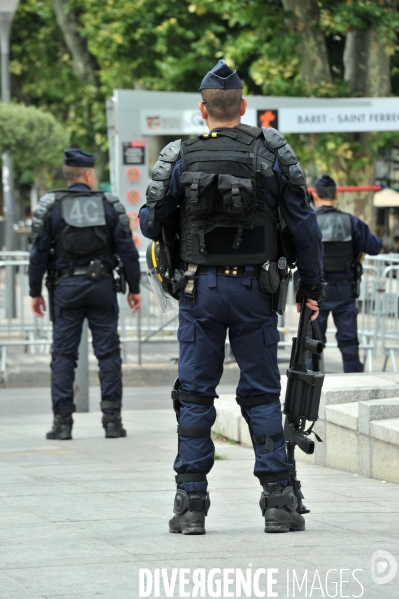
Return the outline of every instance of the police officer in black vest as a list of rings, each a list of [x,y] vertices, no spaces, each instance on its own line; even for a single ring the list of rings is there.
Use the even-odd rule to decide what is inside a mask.
[[[122,291],[124,274],[129,288],[128,303],[135,313],[140,307],[142,301],[139,288],[140,272],[137,249],[134,245],[127,215],[119,199],[111,194],[95,190],[96,182],[94,166],[96,156],[72,147],[66,151],[63,172],[69,189],[51,191],[42,196],[35,211],[32,225],[29,276],[32,312],[42,318],[47,308],[41,291],[43,276],[47,268],[50,288],[50,311],[53,315],[53,337],[51,371],[51,381],[54,422],[52,430],[47,434],[47,439],[67,440],[72,438],[73,414],[75,407],[73,400],[74,370],[76,366],[83,322],[86,317],[92,333],[94,353],[99,361],[103,416],[102,421],[106,438],[125,437],[126,433],[121,420],[122,394],[120,343],[117,331],[118,307],[116,288]],[[119,265],[119,277],[114,277],[115,268]]]
[[[324,255],[323,262],[323,276],[327,283],[326,292],[327,297],[320,311],[318,321],[325,344],[326,340],[327,317],[331,311],[337,331],[336,336],[343,360],[344,373],[363,372],[364,367],[359,358],[357,328],[356,285],[356,270],[356,262],[364,252],[373,256],[379,254],[382,246],[382,239],[372,234],[367,224],[356,217],[341,211],[334,206],[338,196],[336,183],[327,173],[315,180],[313,195],[316,208],[317,219],[323,236]]]
[[[231,347],[241,371],[237,392],[237,401],[249,426],[255,449],[255,474],[263,487],[261,503],[266,532],[284,532],[305,529],[305,519],[296,511],[297,501],[288,482],[291,465],[287,461],[280,403],[280,377],[277,365],[277,315],[272,308],[273,294],[278,283],[277,264],[279,257],[279,210],[292,233],[302,282],[297,301],[306,296],[315,317],[324,294],[321,282],[321,237],[314,211],[309,207],[305,176],[294,152],[279,131],[239,124],[248,104],[242,97],[242,83],[236,73],[222,59],[202,80],[199,110],[210,131],[186,142],[175,141],[164,148],[154,169],[147,193],[147,205],[140,210],[140,223],[143,234],[155,240],[161,238],[167,221],[180,210],[179,231],[181,264],[186,271],[186,285],[180,296],[178,340],[180,348],[179,373],[172,395],[178,419],[178,454],[174,464],[177,486],[173,517],[169,523],[170,533],[205,534],[205,514],[210,504],[206,478],[214,463],[214,447],[210,433],[216,416],[214,400],[223,369],[225,338],[228,330]]]

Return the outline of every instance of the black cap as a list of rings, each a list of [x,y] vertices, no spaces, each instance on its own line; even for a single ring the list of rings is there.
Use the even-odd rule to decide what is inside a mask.
[[[314,183],[314,187],[336,187],[336,182],[326,173],[320,177],[316,179]]]
[[[236,89],[242,89],[243,86],[236,71],[231,69],[225,62],[224,60],[219,60],[217,64],[207,74],[202,81],[199,89],[219,89],[223,90]]]
[[[78,167],[82,167],[93,168],[96,160],[96,155],[83,151],[77,148],[70,148],[65,150],[64,151],[64,164],[67,166]]]

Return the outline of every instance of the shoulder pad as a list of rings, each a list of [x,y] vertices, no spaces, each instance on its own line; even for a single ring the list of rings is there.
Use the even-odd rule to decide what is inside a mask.
[[[291,146],[286,142],[285,145],[281,147],[277,150],[277,154],[278,160],[282,165],[289,166],[298,163],[298,159],[294,151]]]
[[[119,202],[120,204],[120,201],[118,197],[108,192],[106,192],[105,191],[104,196],[108,203],[112,204],[111,205],[116,203]]]
[[[116,213],[118,218],[118,225],[123,232],[125,233],[126,237],[130,237],[132,233],[130,228],[130,224],[124,207],[120,201],[118,197],[110,193],[106,192],[104,196],[107,202],[111,205],[113,209]]]
[[[290,166],[288,171],[287,178],[289,182],[294,188],[301,187],[306,185],[306,175],[304,170],[301,166],[299,162],[295,164]]]
[[[163,181],[159,181],[151,180],[147,188],[146,193],[147,201],[150,203],[157,203],[165,197],[167,189],[164,184]]]
[[[30,237],[31,244],[32,243],[36,242],[37,239],[41,237],[44,231],[47,215],[54,205],[56,200],[56,196],[54,192],[49,192],[40,197],[39,201],[34,212],[32,223],[32,227]]]
[[[151,175],[152,180],[157,181],[162,181],[170,178],[173,166],[173,163],[164,161],[159,159],[155,165],[152,171],[152,177]]]
[[[164,147],[160,154],[159,159],[165,162],[173,163],[179,158],[180,154],[181,144],[181,140],[177,140],[170,143]]]
[[[263,134],[267,145],[270,149],[275,150],[281,147],[287,143],[287,142],[283,134],[276,129],[272,128],[262,127]]]
[[[292,190],[297,190],[301,189],[306,191],[306,175],[303,169],[299,163],[297,155],[288,143],[282,133],[275,129],[262,127],[266,146],[274,152],[280,167],[281,172],[285,175],[289,186]]]
[[[146,195],[147,203],[149,207],[148,226],[152,227],[153,225],[155,213],[155,206],[163,200],[167,193],[174,164],[180,158],[181,152],[181,140],[176,140],[164,147],[160,154],[159,158],[152,171],[151,180],[147,188]]]

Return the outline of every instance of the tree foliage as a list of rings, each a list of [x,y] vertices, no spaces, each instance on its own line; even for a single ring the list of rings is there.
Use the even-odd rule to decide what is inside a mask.
[[[44,171],[58,167],[60,154],[69,143],[69,136],[65,129],[57,122],[54,116],[32,106],[28,107],[21,104],[0,104],[0,152],[9,151],[14,160],[16,171],[21,182],[43,176]]]
[[[114,88],[129,88],[177,91],[197,91],[202,75],[222,56],[240,72],[246,94],[334,97],[399,94],[399,55],[398,48],[399,8],[395,0],[244,0],[21,0],[12,31],[12,55],[13,89],[17,99],[44,109],[63,122],[74,143],[100,154],[106,152],[107,142],[104,104]],[[370,135],[367,140],[360,134],[324,134],[319,136],[296,136],[294,143],[306,167],[332,170],[342,182],[355,182],[378,151],[398,141],[398,134]],[[86,79],[79,74],[76,56],[82,46],[89,56]],[[54,7],[67,13],[75,30],[72,38],[55,13]]]

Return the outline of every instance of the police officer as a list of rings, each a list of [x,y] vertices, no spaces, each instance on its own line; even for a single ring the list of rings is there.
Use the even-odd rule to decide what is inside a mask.
[[[54,314],[51,372],[51,383],[54,420],[53,429],[47,434],[46,439],[68,440],[72,438],[73,414],[75,407],[73,400],[74,370],[76,366],[83,322],[86,317],[92,333],[94,352],[99,362],[103,416],[102,421],[106,438],[125,437],[126,433],[121,420],[122,393],[120,344],[117,332],[118,308],[114,270],[120,260],[124,263],[124,270],[129,288],[128,303],[135,313],[140,307],[142,301],[139,288],[140,272],[137,250],[134,245],[128,219],[124,209],[118,198],[111,194],[95,191],[96,182],[94,166],[96,156],[78,149],[66,149],[63,173],[69,188],[49,192],[40,198],[33,220],[31,237],[32,247],[30,255],[29,276],[32,312],[42,318],[47,308],[41,292],[43,276],[47,268],[53,281],[51,310]],[[119,278],[118,285],[124,284]]]
[[[162,225],[180,209],[179,231],[181,260],[186,272],[187,285],[180,295],[178,340],[180,345],[179,374],[172,395],[178,419],[178,453],[174,464],[177,486],[173,517],[169,523],[170,533],[205,534],[205,514],[210,505],[206,478],[214,463],[214,448],[210,431],[216,416],[214,400],[223,369],[225,337],[228,329],[231,347],[241,371],[237,392],[237,401],[249,426],[255,450],[255,474],[263,487],[261,498],[266,532],[281,532],[305,529],[304,519],[296,510],[297,503],[288,479],[292,465],[287,463],[280,402],[280,378],[277,363],[277,316],[272,309],[272,295],[276,262],[279,256],[278,245],[279,209],[293,236],[302,281],[298,301],[305,295],[309,298],[307,304],[317,316],[318,308],[316,300],[322,299],[321,270],[321,237],[314,211],[309,208],[304,174],[293,151],[279,131],[239,124],[248,104],[242,97],[242,84],[237,73],[221,59],[202,81],[199,109],[210,132],[184,142],[176,141],[165,147],[153,170],[151,182],[147,191],[147,205],[140,210],[140,223],[143,234],[155,240],[163,235]],[[264,263],[262,290],[259,281]]]
[[[324,278],[327,282],[326,293],[326,299],[320,311],[318,320],[324,344],[326,340],[326,332],[328,315],[331,311],[337,330],[336,337],[343,360],[343,369],[345,373],[363,372],[364,367],[359,358],[357,329],[356,284],[356,263],[364,252],[373,256],[379,254],[382,246],[382,239],[372,234],[367,224],[358,218],[347,213],[340,211],[335,205],[338,195],[335,181],[328,174],[324,174],[315,180],[313,194],[316,210],[317,218],[323,237],[324,254],[323,263]]]

